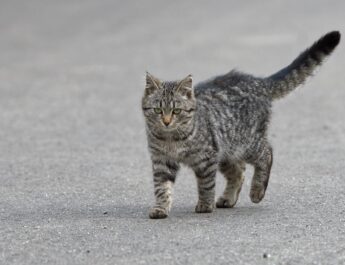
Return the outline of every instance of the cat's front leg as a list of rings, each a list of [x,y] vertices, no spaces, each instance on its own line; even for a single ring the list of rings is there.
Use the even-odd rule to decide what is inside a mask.
[[[176,177],[176,175],[179,169],[179,164],[175,162],[167,160],[157,158],[153,158],[152,161],[153,172],[154,192],[156,203],[154,207],[150,209],[149,217],[153,219],[157,219],[166,218],[168,215],[171,207],[172,201],[171,194],[172,196],[172,187]]]
[[[215,206],[215,184],[217,168],[218,167],[216,159],[205,157],[207,158],[202,158],[195,162],[193,166],[196,175],[198,188],[198,193],[199,199],[197,204],[195,208],[195,212],[200,213],[208,213],[212,212]]]

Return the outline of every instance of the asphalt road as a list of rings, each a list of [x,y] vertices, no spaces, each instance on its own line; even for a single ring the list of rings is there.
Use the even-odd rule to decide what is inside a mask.
[[[7,1],[0,2],[0,264],[313,264],[345,264],[345,127],[344,118],[345,108],[344,41],[311,81],[288,97],[275,103],[270,135],[274,147],[275,159],[266,198],[258,206],[250,203],[249,186],[252,170],[247,170],[245,183],[237,205],[234,209],[217,209],[213,214],[195,214],[194,209],[197,200],[196,185],[193,173],[188,169],[183,169],[175,186],[174,203],[170,218],[162,220],[149,220],[148,211],[154,200],[150,165],[140,104],[146,69],[161,78],[174,79],[192,73],[196,81],[236,68],[262,76],[270,74],[286,65],[322,34],[335,29],[345,32],[344,1],[169,1]],[[217,181],[217,196],[222,192],[224,181],[219,174]]]

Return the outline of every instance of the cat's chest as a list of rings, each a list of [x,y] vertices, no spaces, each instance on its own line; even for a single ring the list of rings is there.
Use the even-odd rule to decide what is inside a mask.
[[[188,156],[193,148],[193,144],[189,142],[177,141],[167,141],[165,142],[161,142],[160,145],[160,149],[164,155],[176,161],[183,162],[188,158]]]

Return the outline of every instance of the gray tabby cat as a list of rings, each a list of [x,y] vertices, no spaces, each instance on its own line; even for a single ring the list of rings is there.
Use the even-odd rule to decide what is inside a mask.
[[[266,78],[260,78],[234,71],[210,79],[193,86],[191,74],[179,81],[162,81],[147,72],[145,92],[142,101],[142,107],[146,123],[147,138],[152,160],[154,187],[156,203],[149,213],[150,218],[164,218],[168,216],[172,201],[172,186],[180,167],[180,163],[187,165],[194,170],[197,180],[199,198],[195,209],[196,213],[208,213],[213,211],[215,204],[215,177],[218,169],[225,177],[227,182],[223,195],[216,201],[216,206],[222,208],[231,208],[236,204],[244,178],[243,173],[247,163],[254,166],[254,174],[251,184],[250,197],[253,203],[258,203],[263,199],[268,183],[273,159],[272,148],[267,138],[267,129],[271,114],[272,101],[286,95],[304,82],[334,49],[340,41],[340,32],[334,31],[325,35],[297,57],[289,66]]]

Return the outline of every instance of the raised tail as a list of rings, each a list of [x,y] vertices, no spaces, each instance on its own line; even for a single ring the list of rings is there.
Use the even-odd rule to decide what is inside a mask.
[[[265,79],[269,82],[269,86],[266,92],[271,99],[277,99],[281,98],[286,95],[293,90],[298,86],[304,83],[308,76],[311,76],[313,72],[317,67],[321,65],[325,58],[330,55],[337,45],[339,44],[341,35],[339,31],[332,31],[323,36],[310,47],[300,54],[291,64]]]

